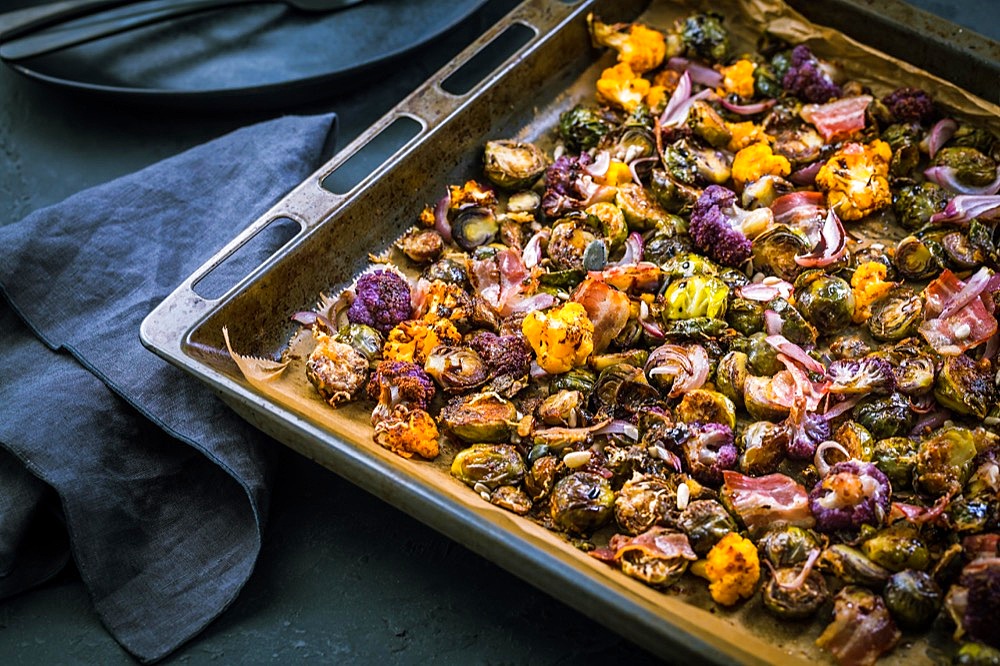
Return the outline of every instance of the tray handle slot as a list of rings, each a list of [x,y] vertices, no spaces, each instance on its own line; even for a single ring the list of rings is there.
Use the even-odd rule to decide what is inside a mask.
[[[400,115],[367,139],[367,143],[321,180],[321,186],[335,194],[341,195],[349,192],[420,134],[423,127],[420,122],[410,116]]]
[[[514,22],[484,46],[473,56],[441,82],[441,88],[452,95],[461,96],[471,91],[497,69],[509,58],[536,35],[536,29],[520,22]]]
[[[214,263],[193,282],[192,289],[196,294],[207,300],[216,300],[274,255],[297,235],[302,229],[301,224],[287,217],[271,218],[264,226],[258,227],[249,235],[240,237],[238,245],[227,247],[228,252]]]

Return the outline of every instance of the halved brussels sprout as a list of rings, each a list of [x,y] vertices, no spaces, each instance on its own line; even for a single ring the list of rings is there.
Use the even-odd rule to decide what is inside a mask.
[[[929,181],[918,184],[904,184],[895,190],[893,201],[893,210],[899,223],[907,229],[915,230],[920,229],[928,223],[931,216],[943,210],[949,199],[948,191]]]
[[[620,208],[629,229],[637,231],[648,231],[666,222],[670,215],[647,193],[646,189],[635,183],[625,183],[618,186],[615,201],[616,205]]]
[[[717,266],[709,259],[698,254],[688,252],[676,255],[661,263],[664,276],[672,280],[696,276],[717,276],[719,271]]]
[[[459,439],[469,442],[500,442],[506,440],[514,430],[517,420],[517,410],[514,404],[495,393],[487,391],[468,395],[457,396],[441,409],[440,421],[447,431]]]
[[[935,382],[934,393],[936,399],[941,405],[958,413],[973,416],[981,419],[985,418],[996,403],[996,390],[993,379],[990,362],[985,360],[977,362],[965,354],[946,357]]]
[[[748,366],[748,357],[745,353],[738,351],[731,351],[721,358],[716,370],[715,381],[717,390],[738,406],[742,408],[745,382],[749,375]]]
[[[727,307],[726,320],[731,327],[746,336],[763,331],[765,322],[764,318],[765,306],[758,302],[738,297],[731,299]]]
[[[525,464],[520,454],[514,446],[506,444],[484,444],[473,445],[457,453],[451,465],[451,474],[471,487],[481,484],[492,491],[503,485],[515,485],[523,479],[526,472]]]
[[[413,227],[395,242],[395,246],[401,251],[412,261],[419,264],[429,263],[437,259],[441,254],[444,248],[444,240],[437,230]]]
[[[814,533],[801,527],[785,525],[775,527],[767,531],[758,542],[758,546],[761,556],[775,568],[787,568],[806,562],[813,550],[821,548],[820,540]]]
[[[922,239],[912,235],[904,238],[897,244],[893,258],[893,266],[902,277],[912,280],[925,280],[937,276],[944,269],[944,251],[938,242],[931,239]]]
[[[890,480],[894,491],[903,491],[910,487],[916,463],[916,458],[919,445],[916,440],[906,437],[893,437],[878,440],[873,447],[871,460]]]
[[[610,115],[606,109],[599,107],[591,107],[579,104],[569,110],[564,112],[560,116],[558,127],[560,135],[568,148],[574,151],[588,150],[597,146],[601,139],[613,129],[618,123],[618,119]]]
[[[972,473],[973,461],[977,454],[976,441],[979,436],[976,431],[958,427],[946,427],[939,430],[921,443],[917,453],[913,483],[917,490],[933,495],[942,495],[948,493],[959,493]]]
[[[431,282],[438,280],[451,284],[462,286],[466,285],[468,281],[468,274],[465,262],[449,257],[444,257],[427,267],[423,273],[423,277]]]
[[[731,158],[721,151],[707,147],[701,147],[684,139],[664,147],[663,156],[664,165],[673,179],[687,186],[709,184],[724,184],[731,178]],[[672,210],[661,201],[668,210]]]
[[[777,297],[766,303],[765,310],[770,310],[777,314],[781,320],[780,334],[793,343],[801,345],[814,345],[817,340],[817,328],[807,320],[799,310],[783,298]],[[853,298],[850,304],[853,308]]]
[[[585,367],[576,367],[567,372],[556,376],[552,381],[552,390],[572,390],[579,391],[588,397],[594,388],[597,377],[595,372]]]
[[[551,234],[546,249],[547,256],[552,260],[553,267],[558,270],[578,270],[583,268],[583,258],[588,246],[595,240],[599,238],[595,229],[588,225],[586,217],[578,215],[564,218],[552,227]]]
[[[719,541],[729,533],[737,531],[737,526],[735,520],[722,504],[715,500],[706,499],[691,501],[677,519],[677,527],[687,535],[691,546],[695,553],[704,557]]]
[[[593,413],[607,417],[619,416],[640,411],[643,406],[661,403],[662,398],[655,388],[649,384],[642,369],[627,363],[618,363],[602,370],[597,379],[590,395],[590,401]]]
[[[863,542],[862,551],[870,560],[890,571],[897,572],[907,569],[923,570],[927,568],[931,561],[930,551],[916,528],[911,524],[901,521],[880,530]]]
[[[499,231],[499,222],[492,209],[488,207],[468,206],[457,211],[451,221],[452,238],[463,250],[470,251],[493,242]]]
[[[426,360],[424,366],[425,371],[438,383],[445,392],[463,392],[477,387],[486,382],[490,373],[485,363],[478,353],[468,347],[460,347],[448,345],[439,345],[431,351]]]
[[[919,326],[923,320],[924,303],[922,298],[907,287],[898,287],[874,302],[871,307],[871,314],[866,323],[868,330],[875,339],[882,341],[895,342],[916,334]]]
[[[564,466],[558,456],[546,454],[533,459],[529,455],[530,469],[524,478],[524,486],[530,497],[536,501],[549,496],[555,484],[559,471]],[[540,448],[536,446],[533,451]]]
[[[672,281],[663,292],[663,317],[670,320],[688,319],[702,317],[721,319],[725,313],[729,291],[728,285],[715,276],[697,275]]]
[[[650,175],[649,188],[657,202],[667,211],[673,213],[679,213],[690,209],[698,198],[700,194],[700,190],[683,180],[676,177],[664,169],[653,169]]]
[[[556,426],[577,427],[585,424],[585,416],[583,410],[586,405],[586,398],[580,391],[570,390],[560,390],[546,397],[536,409],[539,419],[547,425]]]
[[[551,516],[554,523],[558,528],[567,532],[584,535],[589,534],[609,521],[614,511],[615,494],[607,480],[597,474],[590,472],[574,472],[562,478],[556,483],[551,495]]]
[[[824,577],[815,570],[810,571],[801,583],[797,581],[802,572],[797,568],[781,568],[775,570],[773,575],[762,588],[762,599],[765,609],[778,618],[796,620],[813,617],[830,597]]]
[[[751,335],[747,341],[746,351],[748,358],[748,366],[753,375],[770,377],[785,368],[777,357],[778,351],[766,341],[767,335],[762,332]]]
[[[343,326],[338,330],[334,340],[351,346],[372,364],[381,358],[384,339],[380,332],[373,328],[364,324],[352,323]]]
[[[901,393],[895,392],[885,396],[877,396],[865,399],[856,405],[852,412],[853,419],[861,424],[877,439],[906,435],[911,431],[915,423],[915,414],[911,411],[909,400]]]
[[[986,258],[985,251],[973,244],[967,233],[960,231],[952,231],[942,235],[939,242],[945,253],[948,264],[956,270],[964,271],[977,268],[982,265]]]
[[[804,270],[795,260],[795,256],[807,254],[811,249],[807,240],[784,225],[776,225],[753,240],[752,255],[754,270],[774,275],[786,281],[792,281]]]
[[[990,185],[997,176],[997,162],[989,156],[972,147],[964,146],[949,146],[939,150],[931,161],[931,167],[944,166],[953,169],[958,180],[962,183],[970,186],[979,187]]]
[[[837,338],[830,344],[830,351],[835,360],[855,360],[868,355],[872,350],[868,343],[858,335],[845,335]]]
[[[609,202],[599,202],[587,207],[583,212],[588,216],[590,225],[600,229],[609,252],[613,252],[623,245],[628,235],[629,228],[622,210],[619,206]]]
[[[685,18],[679,25],[680,36],[686,55],[713,63],[724,61],[729,52],[729,33],[723,24],[724,20],[721,14],[713,12],[694,13]]]
[[[839,426],[833,435],[833,440],[839,443],[851,454],[851,458],[868,462],[871,458],[873,453],[874,438],[864,427],[854,421],[847,421]]]
[[[743,429],[738,464],[742,473],[751,476],[759,476],[776,472],[780,464],[785,458],[787,445],[789,438],[788,428],[784,425],[762,420],[750,424]]]
[[[813,270],[802,274],[795,280],[795,298],[798,309],[805,318],[825,334],[835,333],[849,326],[854,314],[855,304],[854,295],[850,285],[846,280],[828,275],[821,271]]]
[[[900,626],[913,629],[925,629],[932,623],[942,607],[943,597],[941,588],[930,575],[922,571],[906,570],[895,573],[889,578],[883,591],[883,597],[890,612]]]
[[[717,148],[725,147],[732,140],[732,133],[723,119],[710,104],[702,100],[695,100],[688,109],[687,124],[696,135],[703,139],[711,146]]]
[[[525,515],[532,509],[532,501],[526,492],[519,487],[510,485],[502,485],[494,490],[490,495],[490,503],[505,509],[519,515]]]
[[[689,423],[720,423],[735,429],[736,409],[733,401],[721,393],[705,389],[695,389],[686,392],[675,410],[675,416],[680,422]]]
[[[545,171],[548,161],[544,151],[531,143],[513,140],[495,140],[486,142],[484,156],[484,173],[490,181],[500,187],[513,190],[530,187]]]
[[[617,494],[614,504],[614,513],[618,526],[627,534],[638,535],[661,523],[671,511],[676,511],[676,490],[674,486],[658,476],[646,475],[631,479],[624,484]]]
[[[837,543],[824,549],[819,560],[819,564],[822,569],[829,572],[846,583],[862,585],[880,589],[892,574],[888,570],[868,558],[861,552],[845,544]]]

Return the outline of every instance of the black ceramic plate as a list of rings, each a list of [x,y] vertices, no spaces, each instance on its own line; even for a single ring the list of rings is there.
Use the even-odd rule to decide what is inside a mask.
[[[16,70],[29,77],[59,86],[96,93],[174,104],[233,103],[296,103],[329,96],[337,90],[356,86],[396,60],[470,22],[487,0],[369,0],[347,9],[327,14],[304,14],[280,4],[263,4],[221,9],[159,23],[12,64]]]

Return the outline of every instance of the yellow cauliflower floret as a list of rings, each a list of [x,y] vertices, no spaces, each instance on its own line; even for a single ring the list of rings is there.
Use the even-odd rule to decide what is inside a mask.
[[[891,192],[888,180],[889,163],[892,156],[890,147],[886,142],[877,139],[866,145],[854,142],[845,144],[821,167],[815,178],[818,187],[826,192],[827,205],[835,210],[842,220],[857,220],[891,204]]]
[[[871,305],[877,300],[888,293],[897,285],[893,282],[886,281],[887,269],[883,264],[875,261],[871,261],[860,264],[852,275],[851,284],[855,298],[855,310],[852,318],[855,323],[860,324],[865,322],[871,316]]]
[[[657,68],[664,60],[666,53],[666,42],[664,34],[640,24],[632,24],[626,33],[619,25],[607,24],[594,20],[591,14],[588,18],[593,42],[597,45],[610,47],[617,51],[619,63],[627,64],[634,72],[641,73]]]
[[[409,409],[402,405],[397,405],[386,417],[379,420],[374,424],[374,441],[384,447],[405,458],[409,458],[415,453],[426,459],[434,459],[439,453],[439,432],[433,418],[423,409]]]
[[[547,312],[534,311],[525,317],[522,323],[522,331],[535,353],[539,366],[547,372],[553,374],[565,373],[574,367],[583,365],[593,350],[593,341],[594,327],[582,305],[575,302],[571,302]]]
[[[613,67],[605,69],[596,85],[598,98],[610,104],[615,105],[629,112],[633,111],[644,99],[650,88],[650,82],[638,75],[625,63],[619,63]]]
[[[710,550],[705,559],[692,564],[691,571],[709,581],[709,590],[713,600],[720,604],[728,606],[735,604],[742,598],[748,598],[753,595],[757,583],[760,577],[760,566],[757,548],[751,541],[734,532],[730,532],[724,537]]]
[[[383,347],[383,360],[406,361],[423,365],[430,351],[440,344],[457,344],[463,338],[450,319],[439,319],[433,322],[421,319],[403,321],[391,330]]]
[[[751,121],[737,122],[730,122],[726,121],[726,127],[730,132],[732,138],[726,148],[731,152],[735,153],[753,144],[762,142],[773,143],[773,138],[765,132],[761,126],[756,124]]]
[[[742,189],[745,184],[752,182],[766,175],[787,176],[791,171],[791,163],[783,156],[774,154],[769,143],[759,142],[745,147],[735,155],[732,166],[732,177],[738,188]]]
[[[603,182],[608,185],[615,186],[625,183],[630,183],[633,179],[628,164],[617,160],[612,160],[606,173],[603,178]]]
[[[724,93],[734,94],[744,98],[751,98],[754,94],[754,80],[753,75],[756,68],[756,64],[746,59],[742,59],[727,67],[722,67],[721,72],[723,76],[723,89]]]

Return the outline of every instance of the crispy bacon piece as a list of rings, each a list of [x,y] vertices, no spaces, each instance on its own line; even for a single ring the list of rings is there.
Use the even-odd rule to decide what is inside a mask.
[[[723,471],[724,481],[720,493],[727,498],[734,510],[743,521],[752,536],[762,533],[774,525],[789,525],[807,528],[813,527],[815,520],[809,509],[808,494],[803,486],[784,474],[776,473],[759,477],[750,477],[734,471]]]
[[[587,312],[588,317],[594,325],[593,345],[595,353],[603,352],[611,342],[622,330],[628,322],[630,310],[630,299],[625,293],[607,284],[599,277],[590,276],[580,283],[572,295],[571,300],[581,304]]]
[[[918,330],[927,342],[941,355],[958,355],[987,341],[997,332],[997,321],[984,300],[993,298],[988,288],[995,281],[986,269],[982,269],[966,282],[959,279],[950,270],[945,269],[940,276],[927,285],[924,291],[926,320],[921,324]]]
[[[686,571],[688,562],[697,560],[697,556],[691,547],[687,535],[679,531],[660,527],[655,527],[635,537],[619,534],[612,536],[607,547],[595,549],[588,554],[593,557],[609,564],[620,566],[623,572],[630,576],[654,586],[663,587],[671,585]]]
[[[873,97],[866,95],[860,95],[853,97],[846,97],[824,104],[808,104],[803,106],[800,114],[802,118],[814,126],[828,144],[835,138],[844,138],[865,127],[865,112]]]

